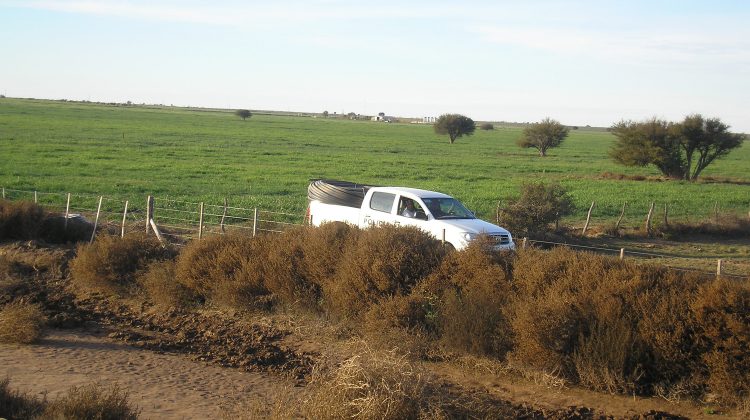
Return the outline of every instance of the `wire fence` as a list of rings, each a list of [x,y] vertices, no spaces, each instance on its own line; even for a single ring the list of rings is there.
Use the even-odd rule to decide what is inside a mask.
[[[66,217],[80,216],[96,224],[97,230],[123,235],[138,231],[148,232],[154,229],[168,242],[174,245],[181,246],[191,240],[198,239],[211,235],[220,235],[235,231],[242,231],[254,235],[262,233],[280,233],[289,228],[306,224],[305,215],[252,208],[229,206],[226,198],[222,204],[215,204],[151,197],[132,200],[85,194],[57,193],[1,188],[3,199],[18,201],[32,201],[52,211],[58,212]],[[700,257],[642,252],[638,250],[546,241],[523,238],[516,238],[517,247],[522,248],[529,246],[544,248],[560,246],[624,258],[665,266],[671,269],[743,280],[750,280],[750,261],[726,258]]]

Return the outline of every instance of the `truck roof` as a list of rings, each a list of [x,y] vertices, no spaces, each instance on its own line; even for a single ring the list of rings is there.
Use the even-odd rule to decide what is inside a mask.
[[[433,191],[404,187],[373,187],[372,190],[382,191],[387,192],[392,192],[410,194],[416,196],[420,198],[451,198],[451,196],[441,193]]]

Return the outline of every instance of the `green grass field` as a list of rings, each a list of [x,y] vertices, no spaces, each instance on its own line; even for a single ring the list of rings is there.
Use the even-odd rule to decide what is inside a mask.
[[[0,186],[13,189],[95,194],[142,204],[148,193],[157,197],[218,204],[227,196],[231,205],[302,214],[306,206],[306,188],[309,178],[326,177],[375,184],[409,186],[440,191],[458,197],[485,219],[493,219],[498,200],[517,194],[523,181],[558,181],[570,189],[578,207],[575,219],[583,219],[592,200],[598,202],[594,217],[601,220],[616,218],[625,199],[629,204],[626,220],[641,220],[653,200],[659,209],[668,202],[671,216],[701,218],[713,212],[714,206],[746,214],[750,207],[750,148],[747,144],[706,169],[703,176],[732,179],[736,182],[697,183],[618,180],[601,178],[603,172],[631,175],[659,176],[654,168],[628,168],[615,165],[606,154],[614,139],[607,131],[574,129],[561,147],[552,150],[547,158],[539,158],[532,149],[522,150],[515,145],[520,128],[498,128],[493,131],[479,131],[450,145],[447,137],[435,135],[430,125],[380,123],[290,116],[256,115],[244,122],[230,112],[174,108],[122,107],[80,103],[0,98]]]

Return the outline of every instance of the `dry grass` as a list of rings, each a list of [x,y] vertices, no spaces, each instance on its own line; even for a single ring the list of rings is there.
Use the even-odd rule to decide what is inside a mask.
[[[375,352],[363,345],[361,350],[335,367],[324,371],[317,371],[309,387],[310,391],[308,397],[302,402],[301,413],[305,418],[328,419],[345,419],[349,418],[370,419],[392,419],[419,418],[426,400],[426,382],[425,373],[419,368],[409,363],[405,356],[400,355],[395,352]]]
[[[698,222],[671,222],[667,225],[661,224],[658,229],[661,235],[670,238],[678,238],[690,235],[705,235],[723,238],[745,238],[750,237],[750,217],[723,213],[716,217]]]
[[[133,420],[137,419],[140,411],[137,407],[133,407],[128,401],[128,394],[116,385],[106,386],[99,384],[91,384],[86,386],[72,387],[66,395],[48,404],[41,416],[42,418],[57,419]]]
[[[41,338],[44,326],[46,323],[46,317],[38,305],[33,304],[21,301],[15,301],[4,306],[0,311],[0,342],[7,343],[30,344],[36,342]]]
[[[148,266],[151,262],[168,259],[174,255],[174,251],[163,247],[154,237],[141,234],[132,234],[122,238],[115,236],[99,236],[93,244],[87,244],[79,246],[76,257],[70,265],[72,283],[81,289],[88,291],[119,295],[129,295],[136,284],[137,275]]]
[[[11,389],[9,385],[11,381],[7,378],[0,380],[0,416],[10,419],[30,419],[35,418],[43,411],[46,402],[26,393]]]

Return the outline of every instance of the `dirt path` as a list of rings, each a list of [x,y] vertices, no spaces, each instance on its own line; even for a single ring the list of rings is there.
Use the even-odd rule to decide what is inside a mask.
[[[287,383],[277,375],[229,369],[190,360],[181,356],[164,354],[138,349],[105,337],[97,336],[87,332],[53,330],[37,345],[14,345],[0,344],[0,375],[9,376],[12,388],[40,395],[47,391],[51,399],[65,392],[72,386],[98,382],[106,385],[117,383],[129,392],[130,401],[142,408],[142,418],[160,419],[215,418],[221,417],[221,407],[257,398],[265,399],[269,396],[282,390],[288,391]]]

